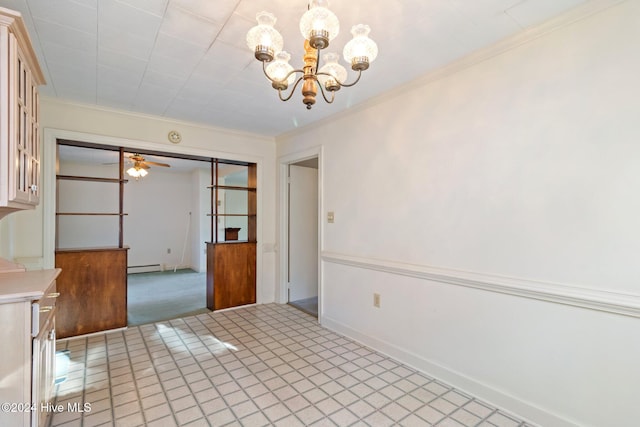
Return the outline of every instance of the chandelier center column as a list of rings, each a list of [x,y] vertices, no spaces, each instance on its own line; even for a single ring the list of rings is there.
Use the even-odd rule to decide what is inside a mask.
[[[315,104],[315,100],[317,93],[317,79],[315,73],[317,65],[317,50],[311,46],[308,40],[305,40],[304,45],[305,53],[303,57],[304,64],[303,69],[304,73],[303,77],[304,81],[302,89],[303,98],[303,102],[309,110]]]

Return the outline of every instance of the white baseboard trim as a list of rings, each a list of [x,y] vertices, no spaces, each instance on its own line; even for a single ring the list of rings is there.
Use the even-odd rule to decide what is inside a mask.
[[[579,425],[564,418],[476,380],[407,350],[365,334],[359,332],[339,322],[325,316],[321,320],[322,326],[348,337],[423,373],[428,376],[441,381],[471,395],[479,398],[485,402],[528,422],[532,425],[566,427],[575,427]]]
[[[442,283],[468,287],[533,299],[635,317],[640,317],[640,295],[606,290],[599,290],[570,285],[545,282],[456,270],[430,266],[409,264],[395,261],[372,259],[324,251],[321,256],[323,261],[343,265],[422,279]]]
[[[60,342],[72,341],[72,340],[88,338],[112,333],[117,332],[122,332],[127,330],[128,326],[121,327],[102,331],[99,331],[85,334],[68,337],[58,339],[55,341]]]

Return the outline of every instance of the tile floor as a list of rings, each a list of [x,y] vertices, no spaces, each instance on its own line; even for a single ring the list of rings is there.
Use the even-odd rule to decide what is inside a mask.
[[[63,410],[50,417],[51,426],[314,426],[530,426],[517,418],[342,336],[321,327],[315,318],[287,305],[266,304],[132,327],[124,331],[82,338],[58,341],[58,349],[69,349],[71,358],[67,380],[57,387],[55,403]],[[91,409],[81,413],[80,408]]]

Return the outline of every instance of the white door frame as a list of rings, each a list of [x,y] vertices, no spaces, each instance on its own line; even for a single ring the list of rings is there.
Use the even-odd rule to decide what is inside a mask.
[[[322,147],[314,147],[309,149],[284,156],[278,158],[278,179],[279,221],[278,226],[279,248],[278,255],[279,259],[278,266],[278,288],[276,294],[276,298],[279,303],[288,303],[288,296],[287,292],[288,288],[287,276],[288,266],[288,247],[289,237],[288,228],[289,214],[288,207],[289,203],[288,182],[288,165],[313,158],[318,158],[318,272],[318,321],[322,324],[323,310],[323,289],[321,261],[320,255],[323,247],[323,229],[324,225],[322,221],[323,203],[323,164]]]

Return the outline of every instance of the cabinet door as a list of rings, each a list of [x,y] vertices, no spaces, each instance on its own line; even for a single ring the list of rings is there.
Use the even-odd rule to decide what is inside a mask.
[[[42,409],[48,407],[51,403],[51,399],[53,395],[55,376],[55,317],[52,315],[38,335],[33,341],[32,404],[36,407],[31,412],[33,427],[42,427],[46,425],[48,412]]]
[[[39,116],[39,94],[37,86],[33,84],[33,80],[30,79],[29,90],[30,99],[29,106],[29,111],[30,115],[28,124],[31,130],[28,143],[29,161],[28,170],[29,176],[28,180],[29,198],[29,203],[36,205],[40,202],[40,139]]]
[[[5,346],[0,360],[0,403],[22,403],[30,402],[31,394],[31,373],[32,351],[31,328],[31,301],[20,301],[0,304],[0,342]],[[0,426],[29,426],[30,412],[0,411]],[[13,275],[22,273],[9,273]]]
[[[15,77],[13,88],[15,95],[15,115],[12,119],[12,133],[13,141],[10,140],[10,159],[14,159],[10,166],[10,190],[9,201],[31,204],[36,204],[39,200],[39,131],[37,121],[37,88],[32,84],[31,73],[13,35],[10,44],[10,48],[16,55],[12,55],[13,63],[12,71]]]

